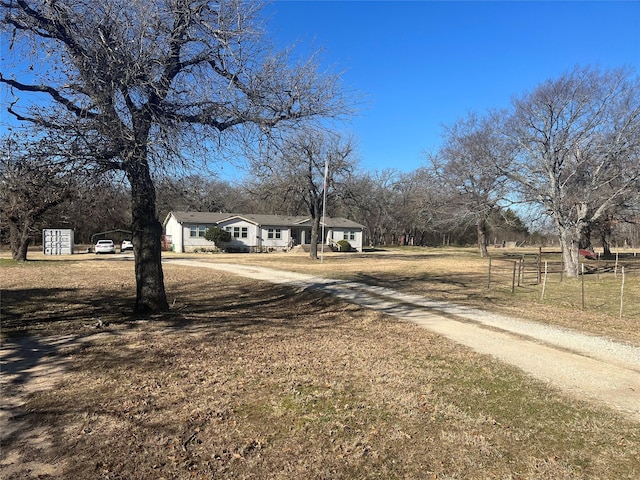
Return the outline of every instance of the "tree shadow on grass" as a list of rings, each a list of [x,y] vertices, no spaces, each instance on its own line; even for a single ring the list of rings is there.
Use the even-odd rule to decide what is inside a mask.
[[[213,333],[223,331],[233,331],[241,333],[246,329],[256,327],[293,329],[318,329],[327,326],[323,321],[323,315],[335,311],[341,303],[326,293],[311,290],[302,292],[293,287],[254,282],[241,286],[235,286],[216,295],[189,296],[188,287],[182,292],[176,289],[172,292],[179,298],[187,298],[185,302],[179,301],[172,306],[172,311],[165,317],[172,328],[183,328],[197,326],[210,328]]]
[[[127,297],[115,295],[112,291],[98,292],[89,292],[79,288],[22,288],[2,290],[2,332],[5,337],[23,336],[28,334],[49,335],[70,334],[90,324],[102,319],[102,323],[110,323],[128,319],[133,301],[131,296]]]
[[[341,305],[327,294],[312,291],[296,293],[291,287],[275,286],[258,282],[240,282],[211,293],[211,285],[201,285],[202,292],[194,292],[194,284],[171,288],[178,299],[169,313],[150,317],[137,317],[125,314],[131,306],[127,299],[116,299],[112,294],[97,296],[75,289],[24,289],[9,292],[10,305],[3,305],[14,335],[4,340],[1,353],[4,387],[3,394],[12,396],[17,402],[3,403],[2,418],[5,427],[1,441],[10,450],[29,443],[32,433],[43,427],[51,438],[64,438],[70,421],[87,424],[80,429],[91,433],[77,436],[77,453],[96,448],[95,442],[104,439],[126,449],[130,430],[148,438],[167,436],[180,442],[172,445],[188,459],[187,443],[202,420],[196,417],[183,425],[183,429],[168,429],[163,419],[169,412],[182,411],[171,404],[153,404],[154,381],[164,385],[171,382],[171,375],[185,376],[185,387],[198,389],[204,372],[191,370],[184,362],[186,352],[199,362],[210,357],[203,349],[213,345],[218,352],[228,352],[234,358],[242,352],[242,341],[248,335],[289,338],[326,328],[334,328],[346,320],[341,317],[355,307]],[[33,384],[54,370],[60,373],[77,372],[87,385],[74,385],[68,393],[63,375],[49,377],[49,387],[59,390],[34,396]],[[108,420],[122,432],[121,436],[103,438],[102,431],[91,432],[93,417],[97,425]],[[85,323],[97,313],[102,318],[115,318],[114,309],[121,320],[99,328]],[[42,455],[44,463],[62,453],[65,445],[56,446],[53,451]],[[213,416],[224,415],[225,407],[216,404],[209,407]],[[42,328],[20,330],[20,324],[38,321]],[[65,335],[49,336],[20,336],[16,334],[54,332]],[[63,311],[59,303],[74,300],[75,309]],[[122,400],[114,403],[114,388],[119,389]],[[213,354],[210,364],[213,372],[218,361]],[[38,311],[47,311],[38,318]],[[153,461],[160,464],[162,458]]]
[[[28,444],[33,434],[25,422],[33,422],[33,417],[30,410],[23,407],[28,398],[44,391],[50,390],[59,379],[59,374],[70,368],[72,362],[66,356],[60,355],[59,350],[75,342],[75,337],[67,335],[54,338],[50,337],[46,339],[36,336],[25,336],[3,339],[0,351],[0,369],[2,374],[0,378],[0,389],[2,393],[2,400],[0,410],[0,443],[4,446],[3,458],[8,446],[17,441]],[[36,421],[32,425],[39,425]]]
[[[373,276],[363,273],[356,275],[355,281],[372,286],[379,286],[409,293],[416,292],[426,297],[442,298],[447,297],[458,301],[477,296],[477,292],[486,284],[486,279],[477,274],[468,274],[444,275],[427,273],[405,276],[392,273],[380,273]]]
[[[339,303],[328,295],[320,292],[297,292],[291,287],[252,282],[244,284],[225,286],[224,291],[212,292],[209,288],[194,294],[194,285],[186,285],[173,289],[172,295],[186,300],[176,302],[168,313],[141,317],[132,313],[133,296],[126,297],[108,292],[90,295],[82,290],[60,288],[48,289],[40,288],[5,290],[2,299],[2,372],[10,375],[12,384],[18,385],[28,383],[33,368],[55,360],[61,348],[82,343],[83,339],[99,334],[120,335],[128,331],[161,328],[173,330],[205,329],[212,337],[228,331],[239,334],[261,328],[294,329],[319,329],[335,324],[335,319],[330,322],[323,321],[323,315],[332,311]]]
[[[91,295],[81,289],[71,288],[20,288],[3,290],[1,306],[2,326],[2,336],[0,352],[0,365],[3,402],[1,414],[5,431],[2,435],[3,443],[9,439],[8,435],[16,434],[16,430],[8,420],[22,417],[20,410],[21,397],[49,387],[57,373],[65,371],[71,364],[70,359],[60,351],[75,344],[83,338],[103,331],[105,326],[110,324],[109,318],[122,322],[123,318],[118,311],[124,309],[124,302],[114,299],[112,294]]]
[[[456,257],[461,259],[468,258],[478,258],[477,252],[467,251],[454,252],[450,251],[439,251],[435,250],[431,247],[423,247],[426,249],[431,248],[423,253],[418,250],[412,251],[405,251],[389,252],[388,250],[378,249],[371,251],[366,251],[362,253],[350,252],[342,254],[340,253],[335,253],[324,260],[328,261],[337,260],[339,261],[345,258],[369,260],[379,259],[385,261],[392,260],[397,263],[412,263],[422,261],[426,261],[444,258]]]

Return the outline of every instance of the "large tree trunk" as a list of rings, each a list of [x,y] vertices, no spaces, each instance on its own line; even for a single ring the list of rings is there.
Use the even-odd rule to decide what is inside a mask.
[[[316,217],[312,219],[312,226],[310,244],[310,258],[314,260],[318,260],[318,238],[320,227],[320,217],[316,215]]]
[[[579,246],[580,249],[584,249],[589,251],[593,251],[592,243],[591,239],[593,231],[592,224],[590,223],[585,223],[584,227],[582,228]]]
[[[559,237],[564,265],[564,269],[567,277],[574,278],[578,276],[579,272],[579,250],[580,232],[560,224],[558,224]]]
[[[13,260],[18,261],[26,261],[27,259],[28,248],[30,241],[29,231],[30,227],[29,223],[26,219],[23,223],[21,229],[19,222],[10,221],[9,220],[10,232],[10,246]]]
[[[127,176],[131,186],[132,204],[132,236],[135,258],[136,292],[135,313],[141,313],[162,312],[170,309],[166,298],[161,260],[161,246],[162,226],[156,216],[155,199],[155,190],[148,163],[145,159],[139,159],[130,165],[127,171]]]
[[[612,257],[611,248],[612,224],[611,218],[608,218],[603,221],[601,228],[600,233],[603,249],[603,257]]]
[[[310,200],[309,207],[309,214],[312,222],[312,226],[310,244],[310,257],[313,261],[318,259],[318,241],[320,229],[320,222],[323,209],[323,201],[322,197],[315,197]]]
[[[487,230],[486,221],[482,218],[478,218],[476,223],[477,229],[477,243],[481,257],[488,257],[487,242]]]
[[[601,238],[603,249],[603,257],[612,257],[611,246],[611,228],[603,228],[601,234]]]

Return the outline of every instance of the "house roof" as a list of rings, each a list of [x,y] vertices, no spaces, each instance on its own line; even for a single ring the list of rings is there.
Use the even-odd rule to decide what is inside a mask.
[[[195,212],[171,211],[167,216],[164,222],[165,226],[172,214],[179,223],[191,223],[214,224],[228,217],[229,213],[203,212]]]
[[[277,226],[311,226],[311,221],[308,216],[290,216],[258,214],[246,214],[215,212],[194,212],[172,211],[167,216],[163,224],[166,225],[171,215],[181,224],[187,223],[198,224],[218,224],[222,222],[236,218],[245,220],[256,225]],[[364,226],[358,223],[345,218],[337,217],[326,217],[325,222],[325,226],[335,228],[364,228]]]

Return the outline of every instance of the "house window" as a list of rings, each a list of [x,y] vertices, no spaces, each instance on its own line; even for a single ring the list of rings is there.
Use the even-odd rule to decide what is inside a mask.
[[[248,238],[248,227],[232,227],[228,226],[224,229],[231,234],[233,238]]]
[[[281,229],[277,228],[269,228],[268,231],[268,236],[267,234],[268,239],[280,239],[281,237]]]
[[[204,238],[207,230],[209,228],[205,225],[191,225],[190,228],[190,237],[200,237]]]
[[[346,240],[355,240],[355,231],[351,231],[347,230],[343,232],[343,239]]]

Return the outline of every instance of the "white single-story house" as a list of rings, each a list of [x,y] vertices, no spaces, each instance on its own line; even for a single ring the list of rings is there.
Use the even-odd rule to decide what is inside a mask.
[[[312,223],[309,217],[272,215],[201,212],[187,212],[173,211],[168,214],[163,223],[166,241],[171,244],[171,250],[177,252],[191,252],[197,249],[215,248],[213,243],[205,239],[207,229],[216,226],[229,232],[232,238],[227,250],[252,252],[267,251],[285,251],[297,245],[310,244]],[[324,223],[325,245],[333,245],[340,240],[348,240],[352,248],[361,252],[362,248],[364,226],[348,219],[326,217]],[[323,232],[317,232],[321,236]]]

